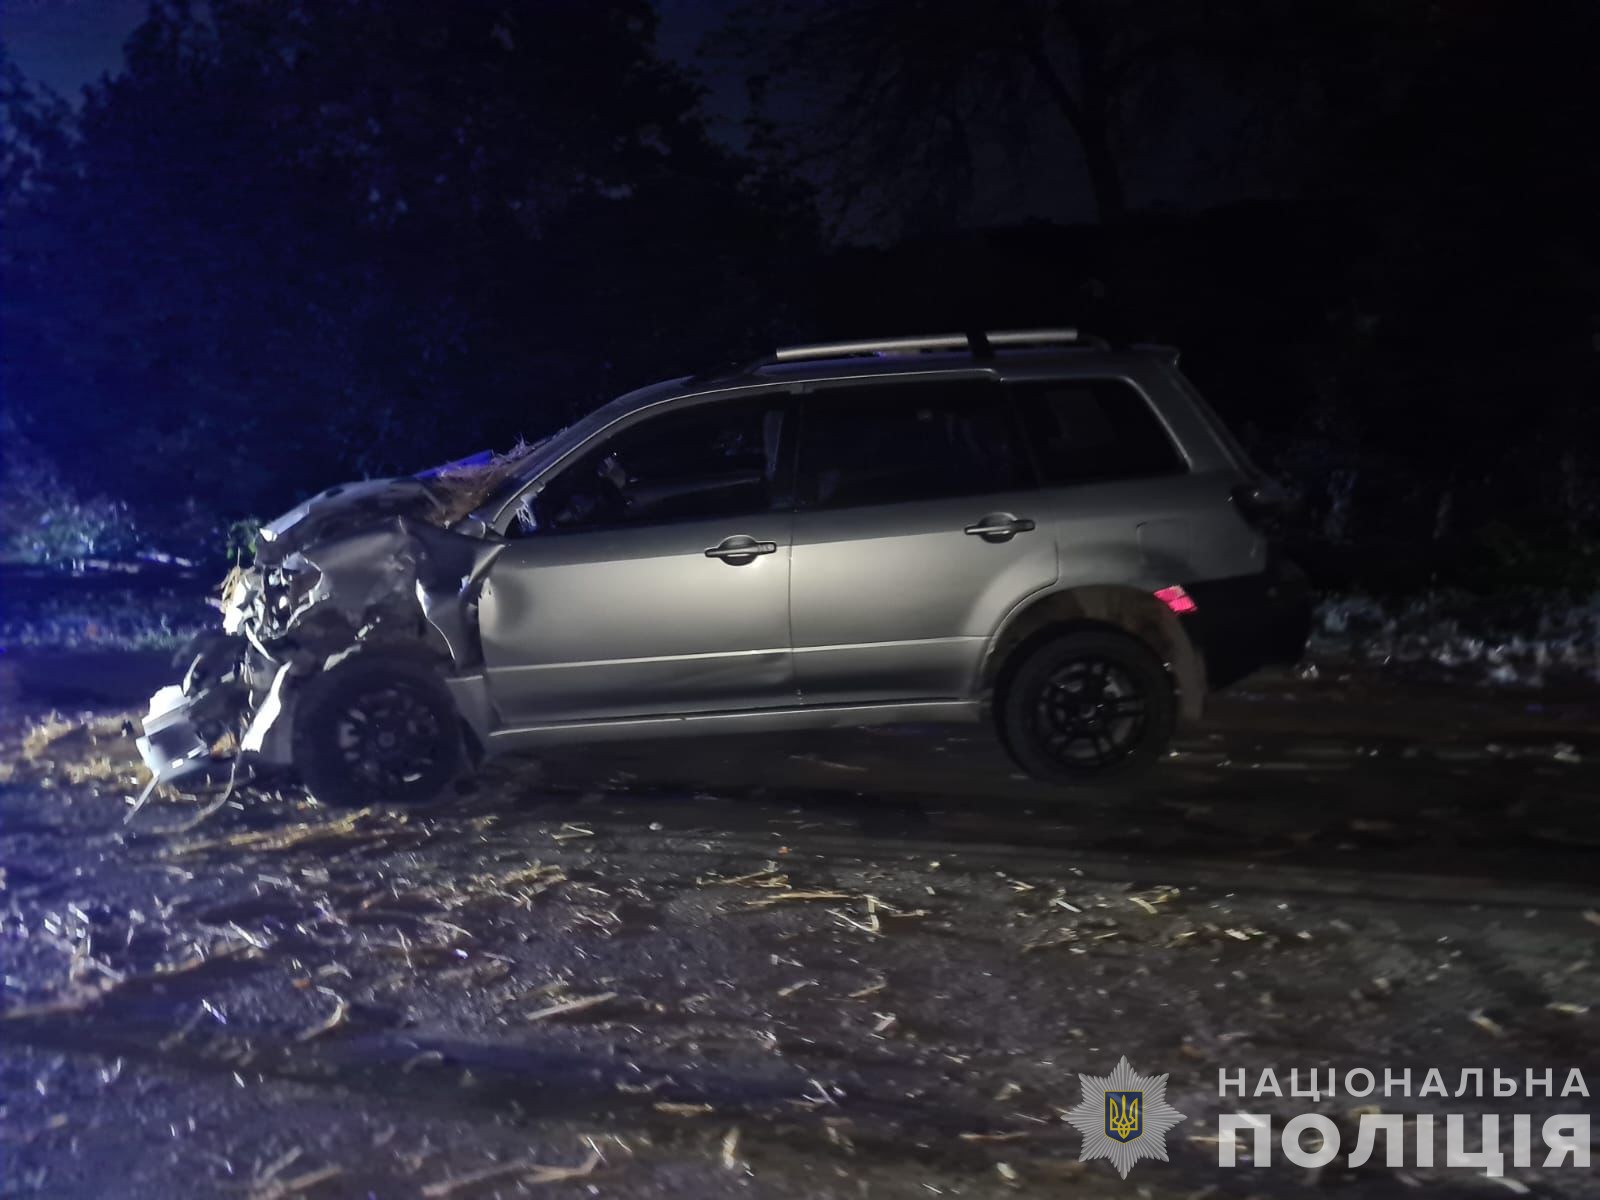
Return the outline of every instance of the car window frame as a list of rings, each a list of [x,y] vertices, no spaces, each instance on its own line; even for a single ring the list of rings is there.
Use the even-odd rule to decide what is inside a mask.
[[[924,503],[935,503],[976,496],[1032,490],[1039,486],[1040,476],[1027,441],[1019,405],[1006,386],[1007,381],[991,371],[940,371],[876,376],[858,376],[811,382],[799,397],[793,438],[792,489],[795,512],[834,512]],[[806,475],[801,457],[811,402],[832,392],[854,389],[862,392],[877,391],[887,395],[897,390],[951,384],[979,385],[993,388],[1002,408],[1018,471],[1018,479],[1014,487],[941,495],[872,501],[843,505],[818,505],[815,500],[815,477]]]
[[[795,479],[794,474],[798,409],[793,387],[766,387],[728,389],[668,398],[619,417],[567,451],[508,500],[495,523],[498,532],[512,541],[662,527],[719,519],[734,521],[792,511]],[[722,517],[694,516],[608,523],[565,528],[544,524],[529,532],[516,532],[517,512],[526,504],[532,504],[536,515],[547,488],[566,472],[644,424],[720,404],[759,404],[766,401],[782,413],[777,460],[768,507],[745,515]]]
[[[1034,375],[1007,377],[1001,381],[1006,388],[1087,385],[1110,383],[1124,385],[1141,402],[1165,441],[1175,460],[1173,469],[1160,472],[1066,481],[1051,481],[1029,430],[1024,398],[1016,392],[1011,392],[1011,406],[1015,421],[1020,425],[1036,485],[1047,490],[1124,484],[1176,478],[1194,473],[1194,466],[1182,440],[1169,423],[1161,406],[1134,376],[1116,371],[1093,371],[1057,376]]]

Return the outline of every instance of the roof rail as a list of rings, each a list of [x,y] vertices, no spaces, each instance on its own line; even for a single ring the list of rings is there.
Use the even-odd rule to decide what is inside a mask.
[[[990,349],[1067,345],[1107,348],[1103,340],[1070,327],[1050,328],[928,335],[798,345],[778,349],[769,361],[780,363],[868,355],[911,354],[941,351],[967,351],[982,357]]]

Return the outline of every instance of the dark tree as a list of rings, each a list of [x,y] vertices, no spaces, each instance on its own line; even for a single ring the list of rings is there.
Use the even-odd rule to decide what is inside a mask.
[[[70,124],[9,84],[6,173],[29,175],[28,188],[8,188],[6,399],[27,431],[80,477],[151,503],[201,494],[230,510],[270,508],[342,476],[409,469],[559,424],[620,388],[699,361],[743,337],[766,341],[781,254],[810,243],[805,197],[709,140],[698,112],[698,91],[654,52],[654,10],[647,4],[283,0],[216,0],[204,6],[159,2],[128,43],[126,69],[91,89]]]
[[[714,43],[719,52],[748,63],[757,107],[787,141],[797,160],[828,180],[845,221],[902,228],[979,221],[996,200],[996,187],[1035,192],[1041,175],[1059,189],[1050,213],[1058,219],[1075,212],[1081,195],[1101,223],[1116,223],[1127,217],[1130,158],[1153,147],[1171,151],[1174,136],[1167,128],[1196,94],[1229,117],[1228,98],[1208,72],[1220,62],[1232,65],[1255,4],[1222,8],[1179,0],[1000,0],[977,7],[959,0],[825,0],[821,3],[749,6]]]

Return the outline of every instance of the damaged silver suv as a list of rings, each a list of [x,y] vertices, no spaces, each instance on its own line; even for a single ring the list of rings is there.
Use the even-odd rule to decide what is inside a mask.
[[[262,528],[255,564],[226,581],[222,629],[193,647],[184,679],[153,696],[139,747],[158,784],[214,776],[227,745],[255,770],[295,770],[316,798],[334,804],[428,801],[482,756],[566,741],[888,723],[990,720],[1020,767],[1049,783],[1075,784],[1129,771],[1161,756],[1178,721],[1198,717],[1206,693],[1265,663],[1299,657],[1310,612],[1303,579],[1276,558],[1260,526],[1258,475],[1164,348],[1114,346],[1071,330],[1025,330],[800,346],[719,374],[672,380],[624,395],[540,443],[402,478],[334,486]]]

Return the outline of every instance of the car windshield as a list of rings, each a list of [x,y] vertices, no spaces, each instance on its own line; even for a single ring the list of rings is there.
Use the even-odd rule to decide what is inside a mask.
[[[530,446],[513,471],[485,500],[482,506],[486,511],[497,512],[530,481],[619,418],[657,399],[677,394],[684,380],[676,379],[639,389],[612,400]]]

